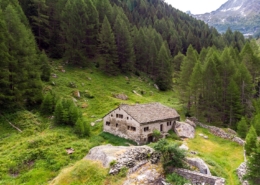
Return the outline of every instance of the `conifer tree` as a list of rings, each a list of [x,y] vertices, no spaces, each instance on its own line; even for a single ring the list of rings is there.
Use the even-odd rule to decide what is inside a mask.
[[[246,153],[248,156],[252,153],[255,148],[256,150],[257,142],[257,134],[253,125],[251,125],[251,126],[248,133],[247,134],[245,141],[246,141],[245,146]]]
[[[260,136],[260,113],[258,113],[253,117],[251,125],[253,125],[255,129],[258,136]]]
[[[53,113],[54,104],[53,106],[53,104],[54,102],[52,94],[49,92],[45,95],[45,96],[41,105],[41,113],[45,115],[49,115]]]
[[[116,46],[114,34],[112,30],[108,20],[106,16],[105,16],[101,29],[99,36],[99,50],[104,60],[104,63],[101,64],[101,69],[108,74],[112,74],[114,75],[118,73],[118,63],[117,46]]]
[[[166,45],[166,43],[163,43],[160,50],[158,54],[157,60],[157,64],[159,64],[160,65],[158,71],[158,73],[155,78],[156,78],[156,82],[160,90],[164,91],[170,89],[172,86],[172,68],[170,64],[170,61],[169,50],[167,51],[168,48],[164,45]]]
[[[50,80],[51,70],[50,64],[48,62],[48,58],[45,53],[46,52],[42,52],[39,58],[39,62],[41,66],[41,72],[42,70],[41,76],[41,80],[44,81],[48,82]]]
[[[8,34],[6,37],[8,38],[8,49],[10,57],[9,66],[8,68],[9,72],[9,101],[12,101],[7,105],[12,107],[12,102],[14,106],[23,106],[26,102],[28,106],[29,105],[36,104],[40,102],[42,98],[42,91],[41,93],[42,86],[40,78],[40,67],[37,60],[38,60],[36,47],[36,43],[30,30],[24,25],[20,19],[21,15],[18,15],[16,11],[10,3],[6,8],[4,12],[4,18],[6,23]]]
[[[258,143],[257,147],[252,154],[248,159],[247,164],[247,173],[245,177],[250,183],[250,185],[259,185],[260,183],[260,151],[260,144]]]
[[[118,15],[116,19],[114,27],[115,33],[115,38],[117,47],[118,59],[119,63],[118,64],[119,69],[124,73],[133,71],[133,68],[135,59],[133,47],[132,40],[130,36],[130,33],[127,26],[125,21]]]
[[[8,47],[6,46],[7,42],[6,42],[8,38],[7,37],[7,29],[4,20],[3,15],[1,9],[0,10],[0,56],[1,60],[0,65],[0,85],[1,89],[0,94],[0,104],[2,108],[5,103],[6,103],[6,99],[10,101],[10,97],[11,99],[9,92],[10,94],[9,83],[10,85],[9,78],[9,74],[10,76],[9,69],[9,64],[10,56],[8,52]]]
[[[240,137],[244,139],[244,137],[245,139],[248,131],[248,127],[246,121],[246,120],[243,116],[239,122],[238,121],[237,128],[237,132]]]

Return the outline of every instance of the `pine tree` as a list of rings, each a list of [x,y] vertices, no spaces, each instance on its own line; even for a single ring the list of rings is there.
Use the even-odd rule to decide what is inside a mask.
[[[36,44],[32,33],[21,20],[22,15],[18,15],[14,7],[10,3],[6,8],[4,12],[4,17],[6,24],[8,32],[7,39],[8,37],[8,45],[7,45],[10,57],[8,68],[9,72],[9,101],[8,106],[22,106],[26,104],[28,105],[37,104],[41,102],[42,96],[42,86],[40,78],[40,68],[37,55]]]
[[[256,150],[257,138],[257,134],[254,127],[252,126],[251,126],[248,133],[247,132],[245,147],[246,153],[248,156],[252,153],[255,148]]]
[[[69,124],[71,125],[75,125],[77,121],[80,117],[80,114],[77,107],[73,104],[72,103],[69,109]]]
[[[172,86],[172,68],[170,64],[170,61],[169,50],[167,51],[168,48],[164,45],[166,45],[166,43],[163,43],[160,50],[158,54],[157,60],[157,64],[159,64],[160,65],[158,69],[158,74],[154,77],[156,78],[156,82],[160,90],[164,91],[170,89]]]
[[[104,62],[100,64],[101,66],[100,65],[101,68],[105,73],[114,75],[118,73],[118,62],[117,47],[115,42],[115,38],[112,30],[108,20],[106,16],[105,16],[101,29],[99,36],[99,43],[100,41],[99,48],[100,54],[101,54],[104,60]]]
[[[250,183],[250,185],[259,185],[260,183],[260,151],[260,145],[259,142],[257,147],[249,158],[247,162],[247,173],[245,177]]]
[[[42,114],[45,115],[49,115],[53,113],[53,107],[54,109],[53,101],[53,97],[51,93],[49,91],[45,96],[41,105],[41,109],[40,109]]]
[[[9,74],[10,76],[9,69],[9,64],[10,56],[8,52],[7,43],[7,29],[4,21],[3,16],[1,9],[0,10],[0,56],[1,60],[0,65],[0,85],[1,89],[0,94],[0,104],[2,108],[4,104],[5,104],[7,100],[10,101],[10,97],[11,98],[9,94],[10,93],[9,84],[10,84],[9,79]]]
[[[133,70],[135,59],[133,47],[132,40],[130,36],[130,33],[127,26],[125,21],[118,15],[116,19],[115,26],[114,24],[115,37],[117,48],[118,58],[118,62],[119,60],[118,66],[121,71],[125,73],[133,71]]]
[[[44,81],[48,82],[50,80],[51,70],[50,64],[48,62],[48,58],[45,53],[46,52],[42,52],[39,58],[39,60],[41,67],[41,80]]]
[[[253,125],[255,129],[258,136],[260,136],[260,113],[257,114],[253,117],[251,125]]]
[[[244,139],[244,137],[245,139],[248,131],[248,127],[246,121],[246,120],[243,116],[239,122],[238,121],[237,128],[237,132],[240,137]]]

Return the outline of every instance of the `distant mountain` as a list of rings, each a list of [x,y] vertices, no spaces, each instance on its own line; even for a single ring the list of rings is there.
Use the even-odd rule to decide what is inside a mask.
[[[196,18],[204,21],[210,25],[210,26],[214,26],[219,32],[225,32],[228,28],[229,27],[234,31],[239,31],[245,35],[255,35],[259,33],[260,31],[260,0],[228,0],[228,1],[215,11],[208,13],[195,15],[191,15]]]

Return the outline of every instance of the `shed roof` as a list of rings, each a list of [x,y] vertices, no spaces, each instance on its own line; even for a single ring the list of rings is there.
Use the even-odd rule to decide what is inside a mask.
[[[153,122],[161,120],[171,119],[174,118],[179,117],[179,115],[175,109],[165,106],[159,103],[151,103],[147,104],[143,104],[129,105],[124,104],[120,105],[121,110],[122,109],[140,123],[146,123]]]

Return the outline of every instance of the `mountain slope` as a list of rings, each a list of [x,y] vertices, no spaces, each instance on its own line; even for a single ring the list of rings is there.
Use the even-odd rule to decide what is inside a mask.
[[[228,0],[228,1],[215,11],[209,13],[196,15],[192,15],[196,18],[204,21],[210,25],[210,26],[214,26],[219,32],[223,32],[227,30],[228,27],[235,31],[239,31],[243,33],[245,35],[251,35],[255,34],[259,31],[260,27],[259,25],[260,19],[259,12],[260,14],[260,1],[258,0]]]

